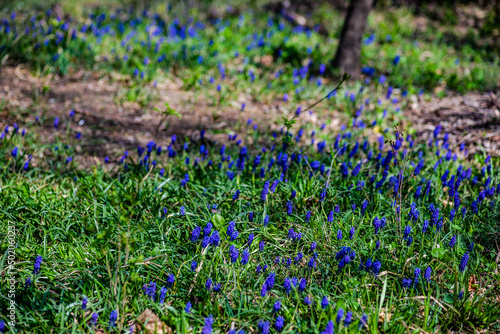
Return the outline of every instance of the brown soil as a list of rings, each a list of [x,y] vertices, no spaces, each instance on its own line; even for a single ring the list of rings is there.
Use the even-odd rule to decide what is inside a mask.
[[[451,148],[458,146],[462,143],[464,143],[469,152],[484,151],[495,156],[500,156],[500,98],[492,93],[470,93],[464,96],[454,95],[442,98],[433,98],[429,101],[415,101],[405,113],[411,127],[417,130],[419,139],[428,139],[437,124],[441,124],[443,128],[441,132],[449,132],[450,138]]]
[[[97,159],[101,161],[107,155],[116,158],[126,149],[133,149],[152,140],[164,146],[168,145],[172,135],[197,139],[200,129],[208,129],[206,138],[210,141],[224,140],[228,134],[245,126],[246,119],[251,118],[258,123],[260,128],[276,128],[275,120],[288,112],[277,101],[274,105],[258,103],[249,96],[242,96],[229,107],[219,108],[208,102],[206,97],[182,90],[181,83],[165,79],[155,88],[156,98],[144,109],[137,103],[125,102],[119,97],[129,84],[128,79],[115,74],[111,75],[81,72],[65,77],[35,77],[20,66],[0,68],[0,75],[0,124],[2,128],[15,122],[29,131],[38,114],[44,122],[39,130],[41,142],[48,142],[54,135],[53,120],[56,115],[61,118],[61,125],[67,122],[69,110],[74,109],[76,113],[72,125],[72,130],[82,132],[82,139],[77,142],[78,161],[85,166],[93,164]],[[441,124],[444,132],[449,132],[452,148],[464,142],[469,151],[485,151],[493,155],[500,155],[500,99],[491,93],[471,93],[464,96],[453,96],[425,101],[415,99],[405,112],[406,120],[404,126],[410,126],[417,130],[419,140],[429,138],[436,124]],[[181,114],[182,118],[170,116],[171,126],[167,129],[156,130],[161,117],[153,108],[162,108],[166,102]],[[343,116],[336,112],[331,111],[332,128],[336,127]],[[239,106],[244,100],[247,106],[244,113],[239,113]],[[248,136],[245,140],[249,144],[253,136]],[[44,94],[44,86],[50,87]],[[306,120],[319,122],[313,118]]]
[[[155,87],[145,88],[154,92],[155,98],[145,107],[141,107],[138,103],[125,101],[121,97],[129,85],[129,80],[120,76],[81,72],[65,77],[52,76],[41,78],[33,76],[28,70],[19,67],[5,67],[0,69],[0,101],[4,101],[0,110],[0,124],[2,128],[17,122],[21,128],[34,123],[37,115],[44,121],[39,131],[41,141],[47,141],[54,136],[53,120],[57,115],[61,120],[61,124],[65,124],[70,110],[76,110],[71,127],[73,131],[82,133],[82,140],[78,141],[77,151],[84,152],[90,163],[97,158],[101,159],[107,155],[111,157],[121,155],[124,150],[143,145],[153,140],[164,146],[168,145],[171,136],[175,134],[180,138],[187,137],[196,139],[201,129],[207,129],[206,140],[215,141],[226,137],[249,117],[262,125],[265,120],[276,113],[276,107],[252,103],[250,99],[240,98],[247,103],[243,114],[234,106],[220,108],[213,105],[204,98],[181,89],[181,83],[165,79]],[[182,118],[169,116],[170,125],[166,130],[163,125],[157,130],[161,117],[153,108],[163,109],[166,102],[174,109],[181,114]],[[44,94],[44,86],[49,87]]]

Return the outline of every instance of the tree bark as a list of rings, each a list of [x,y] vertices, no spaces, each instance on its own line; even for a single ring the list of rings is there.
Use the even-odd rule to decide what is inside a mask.
[[[367,23],[367,19],[375,0],[351,0],[342,31],[340,40],[335,57],[333,61],[333,66],[350,75],[354,78],[358,78],[360,75],[361,59],[361,43]]]

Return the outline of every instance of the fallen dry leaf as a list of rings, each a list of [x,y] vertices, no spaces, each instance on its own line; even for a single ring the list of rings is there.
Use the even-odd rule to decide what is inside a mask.
[[[468,290],[472,292],[474,292],[476,291],[478,286],[477,285],[477,280],[475,275],[471,275],[468,282]]]
[[[147,333],[154,334],[168,334],[172,333],[172,329],[168,326],[163,323],[160,318],[149,309],[144,310],[139,316],[137,325],[141,328]]]

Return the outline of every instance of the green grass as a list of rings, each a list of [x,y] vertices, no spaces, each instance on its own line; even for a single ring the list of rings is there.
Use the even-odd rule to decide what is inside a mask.
[[[403,23],[411,14],[401,9],[393,19],[368,31],[376,33],[374,42],[363,48],[363,65],[376,67],[376,75],[369,81],[344,84],[318,105],[297,115],[295,110],[328,95],[338,83],[319,75],[319,66],[331,57],[336,43],[317,33],[293,33],[290,24],[268,26],[267,17],[245,13],[238,29],[238,17],[228,17],[226,29],[208,22],[195,38],[173,39],[160,45],[158,53],[142,45],[150,19],[139,22],[128,52],[119,39],[134,30],[128,27],[119,36],[82,34],[71,40],[71,27],[81,28],[84,18],[74,20],[58,45],[54,41],[56,35],[22,37],[0,33],[1,57],[9,54],[10,61],[29,63],[34,71],[66,74],[79,68],[130,75],[127,88],[117,98],[148,105],[155,97],[154,82],[173,76],[183,78],[186,87],[211,102],[208,107],[213,113],[225,106],[240,107],[236,100],[243,93],[263,103],[279,103],[285,117],[276,124],[259,120],[244,124],[252,115],[243,110],[239,121],[222,130],[210,129],[193,140],[178,132],[178,138],[140,144],[140,155],[134,147],[122,147],[123,154],[89,166],[83,164],[86,152],[78,153],[77,146],[94,141],[89,135],[77,140],[75,128],[80,116],[63,117],[45,142],[40,135],[56,119],[39,112],[39,99],[18,118],[18,131],[10,123],[0,142],[0,274],[8,276],[8,227],[12,222],[16,227],[15,267],[16,289],[16,328],[25,333],[73,333],[97,331],[127,333],[142,312],[149,308],[177,333],[200,333],[210,315],[214,316],[213,333],[226,333],[233,327],[248,333],[259,332],[259,323],[269,321],[272,333],[279,315],[284,319],[283,333],[315,333],[324,331],[329,321],[334,322],[336,332],[394,333],[499,330],[500,295],[496,239],[500,233],[498,157],[469,154],[445,140],[446,129],[417,138],[415,130],[400,128],[404,117],[400,111],[411,101],[402,91],[412,94],[454,82],[458,90],[486,89],[497,72],[498,57],[486,58],[480,49],[455,50],[439,40],[414,43],[412,27]],[[203,234],[194,242],[190,239],[197,226],[204,229],[210,223],[220,236],[220,243],[203,246]],[[9,284],[0,285],[0,319],[7,322]],[[273,32],[262,47],[246,49],[255,34]],[[337,255],[346,246],[357,252],[343,267]],[[353,315],[351,325],[335,322],[340,307]],[[293,278],[308,281],[303,291],[296,287],[287,292],[286,281]],[[417,268],[422,270],[417,284],[405,289],[402,279],[413,279]],[[306,78],[298,78],[293,72],[312,59]],[[275,284],[263,295],[262,288],[271,273],[275,273]],[[282,179],[262,201],[262,187]],[[234,241],[226,232],[232,220],[239,235]],[[156,293],[146,297],[143,287],[155,281]],[[257,60],[266,54],[275,56],[270,67]],[[118,313],[116,327],[109,328],[109,317],[115,309]],[[341,128],[331,116],[332,109],[342,113]],[[215,142],[215,132],[238,137]],[[402,89],[392,92],[397,102],[386,97],[390,84]],[[381,263],[380,270],[366,269],[368,261]],[[108,15],[100,25],[119,27]],[[340,17],[335,12],[323,13],[318,20]],[[230,247],[238,249],[238,261],[231,262]],[[177,112],[166,105],[164,122]],[[33,47],[49,37],[49,44],[35,52]],[[167,288],[164,305],[159,302],[161,286]],[[385,228],[375,229],[377,219],[386,218]],[[33,269],[37,255],[42,257],[39,273]],[[89,321],[93,312],[100,315],[94,328]],[[462,271],[460,264],[466,252],[471,256]],[[432,267],[430,282],[423,278],[427,267]],[[402,56],[399,65],[391,65],[396,54]],[[244,251],[249,250],[248,264],[242,263]],[[281,302],[279,313],[272,310],[277,300]],[[144,79],[134,75],[135,68],[144,73]],[[424,232],[425,221],[432,221],[437,220]],[[364,313],[367,317],[366,326],[359,326]],[[64,23],[51,21],[56,31]],[[161,64],[155,58],[161,54],[167,55]],[[126,15],[120,20],[128,24],[132,19]],[[84,298],[88,298],[86,310],[81,309]],[[19,13],[21,23],[30,17]],[[283,128],[273,134],[271,125]],[[320,307],[325,296],[329,307]],[[403,236],[408,225],[412,232]]]

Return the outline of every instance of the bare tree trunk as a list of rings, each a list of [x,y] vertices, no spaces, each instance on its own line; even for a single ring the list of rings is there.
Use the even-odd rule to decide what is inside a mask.
[[[350,75],[354,78],[358,78],[360,76],[361,56],[361,45],[362,39],[367,23],[367,19],[375,0],[351,0],[342,31],[338,48],[333,62],[333,66]]]

